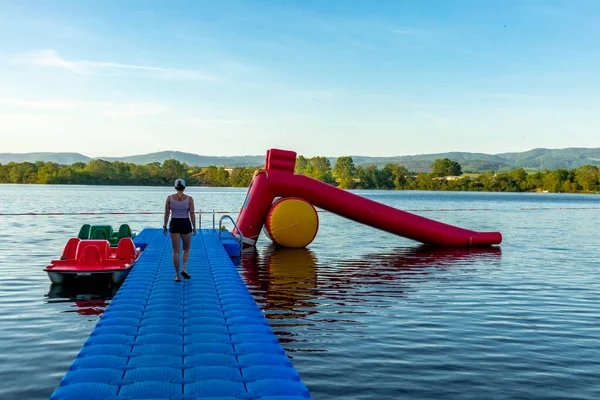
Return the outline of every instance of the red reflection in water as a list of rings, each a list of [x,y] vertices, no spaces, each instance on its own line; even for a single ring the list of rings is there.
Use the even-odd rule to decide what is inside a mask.
[[[76,312],[82,315],[99,315],[103,313],[105,308],[109,305],[105,300],[85,300],[83,301],[74,301],[77,308]]]
[[[74,312],[85,316],[102,314],[119,288],[119,286],[97,281],[88,280],[64,285],[52,284],[47,295],[48,302],[57,303],[72,303],[72,309],[62,312]]]
[[[306,330],[317,331],[320,338],[328,336],[327,331],[345,329],[342,325],[350,324],[354,330],[360,325],[357,321],[360,314],[377,314],[376,309],[391,308],[400,301],[406,301],[416,294],[426,283],[436,279],[442,286],[449,274],[458,274],[467,270],[471,271],[497,265],[502,252],[498,247],[475,248],[433,248],[426,246],[392,249],[385,254],[378,253],[368,254],[358,259],[344,259],[319,262],[315,253],[308,249],[296,249],[278,248],[272,245],[259,252],[255,250],[244,254],[239,270],[249,289],[262,309],[288,354],[296,352],[321,352],[319,345],[308,340]],[[309,341],[309,345],[300,343]]]
[[[242,258],[241,275],[258,301],[266,311],[277,311],[273,313],[268,313],[266,317],[281,319],[302,317],[316,312],[313,308],[324,300],[336,302],[330,304],[345,306],[365,302],[377,303],[377,298],[406,297],[416,290],[414,283],[430,279],[432,273],[441,269],[448,269],[486,263],[500,259],[501,249],[497,247],[463,248],[434,248],[427,246],[393,249],[387,254],[369,254],[360,259],[340,260],[319,266],[317,256],[309,249],[278,248],[272,245],[265,248],[262,252],[252,251],[244,254]],[[344,314],[352,314],[350,310]]]

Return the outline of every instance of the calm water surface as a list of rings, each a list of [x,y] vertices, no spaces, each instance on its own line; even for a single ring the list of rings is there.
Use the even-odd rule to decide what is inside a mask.
[[[320,233],[308,249],[274,249],[264,237],[256,251],[245,254],[239,270],[315,399],[600,399],[600,195],[508,194],[360,191],[359,195],[430,218],[476,230],[500,230],[505,238],[500,248],[481,250],[430,250],[413,242],[322,212]],[[42,268],[59,255],[68,238],[75,235],[82,223],[130,224],[134,230],[162,226],[162,215],[104,216],[0,216],[0,399],[47,399],[69,367],[118,287],[79,287],[73,290],[51,285]],[[161,211],[169,188],[0,185],[0,212]],[[202,210],[237,211],[244,200],[245,189],[189,189]],[[203,226],[212,225],[212,216],[204,215]]]

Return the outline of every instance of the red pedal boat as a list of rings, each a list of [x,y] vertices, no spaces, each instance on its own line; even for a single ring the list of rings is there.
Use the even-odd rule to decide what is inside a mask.
[[[108,277],[115,283],[122,283],[125,279],[138,257],[140,252],[136,248],[131,238],[121,238],[117,247],[111,248],[108,240],[82,240],[78,238],[70,238],[66,245],[60,260],[53,260],[45,269],[52,283],[59,284],[76,277]]]

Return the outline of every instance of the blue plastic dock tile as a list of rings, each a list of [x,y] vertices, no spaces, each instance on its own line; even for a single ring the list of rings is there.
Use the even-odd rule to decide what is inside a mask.
[[[148,381],[162,381],[169,382],[174,379],[181,378],[183,373],[181,369],[177,369],[170,367],[137,367],[139,368],[132,369],[125,372],[124,379],[127,380],[131,380],[135,382]]]
[[[163,333],[171,334],[176,335],[181,335],[183,330],[182,326],[166,325],[144,325],[139,328],[139,334]]]
[[[145,309],[147,312],[156,311],[175,311],[179,312],[184,310],[182,306],[178,306],[178,307],[172,304],[165,303],[163,304],[158,304],[154,305],[149,303]]]
[[[76,358],[70,368],[72,370],[82,369],[87,368],[113,368],[124,363],[125,360],[119,356],[109,355],[89,355]]]
[[[80,352],[78,356],[80,357],[92,355],[115,355],[117,356],[123,353],[130,352],[133,347],[120,344],[99,344],[95,345],[84,346]]]
[[[156,367],[173,366],[181,363],[183,357],[179,356],[179,357],[171,355],[159,354],[154,354],[150,355],[140,355],[130,358],[128,365],[131,365],[143,367]]]
[[[264,315],[257,307],[256,310],[248,309],[239,310],[235,309],[231,310],[227,310],[223,311],[225,315],[226,318],[241,317],[241,316],[252,317],[260,317],[264,318]]]
[[[140,323],[140,319],[134,318],[122,318],[117,317],[113,318],[106,318],[102,319],[98,322],[96,326],[112,326],[116,325],[127,326],[132,326],[139,325]]]
[[[247,354],[238,356],[238,362],[251,365],[279,365],[292,367],[292,363],[286,355],[271,353],[251,353]]]
[[[124,342],[129,341],[129,335],[133,334],[133,333],[137,332],[138,328],[131,326],[105,326],[103,327],[96,327],[92,333],[90,339],[94,337],[101,336],[109,335],[122,336],[124,337]],[[88,340],[90,344],[95,343],[99,343],[101,342],[96,342]],[[100,341],[104,339],[96,339]]]
[[[280,354],[284,355],[285,353],[280,344],[270,343],[266,343],[249,342],[245,343],[239,343],[235,345],[235,351],[242,353],[269,353]]]
[[[155,318],[144,318],[140,324],[142,326],[161,325],[174,326],[178,326],[182,327],[183,323],[183,317],[179,318],[170,318],[159,317]]]
[[[242,377],[241,373],[239,368],[237,368],[226,366],[199,366],[183,370],[185,378],[193,379],[198,381],[205,380],[230,380]]]
[[[174,384],[169,382],[159,381],[144,381],[122,386],[119,392],[119,395],[126,396],[131,399],[159,398],[164,397],[169,398],[172,396],[182,393],[182,384]]]
[[[260,393],[263,395],[297,395],[306,397],[310,396],[309,392],[305,385],[302,382],[285,379],[263,379],[252,382],[248,382],[246,386],[249,392]]]
[[[184,364],[194,366],[227,366],[237,362],[236,357],[232,355],[230,355],[219,353],[203,353],[189,356],[185,358]]]
[[[112,386],[105,383],[90,382],[86,383],[76,383],[58,387],[50,398],[50,400],[79,400],[83,399],[90,400],[104,400],[105,397],[117,394],[118,386]]]
[[[231,317],[227,318],[228,325],[229,324],[247,324],[247,325],[251,324],[260,325],[268,325],[268,324],[264,317],[260,317],[256,316],[257,317]]]
[[[189,325],[184,328],[184,332],[189,334],[200,333],[210,333],[227,335],[229,332],[227,325]]]
[[[193,333],[185,336],[185,345],[191,344],[198,343],[233,343],[230,336],[226,334],[201,333]]]
[[[226,354],[234,351],[234,347],[232,344],[220,343],[196,343],[190,344],[185,346],[185,352],[188,352],[192,354],[207,353],[221,353]]]
[[[181,335],[162,333],[148,333],[150,334],[145,334],[137,337],[136,343],[153,343],[158,344],[160,343],[183,344],[183,340]]]
[[[198,381],[192,384],[184,385],[184,394],[196,394],[201,393],[204,397],[214,396],[212,397],[223,396],[235,396],[246,391],[244,384],[227,380],[214,380],[208,379],[206,380]]]
[[[275,378],[282,379],[289,379],[293,380],[298,381],[300,380],[299,375],[293,367],[271,366],[252,366],[250,367],[242,368],[242,372],[243,376],[250,379],[259,380]]]
[[[168,310],[146,310],[143,316],[142,322],[145,322],[145,320],[153,318],[171,318],[184,319],[184,313],[183,309],[177,310],[172,309]]]
[[[252,342],[276,343],[278,343],[278,341],[274,334],[268,333],[270,334],[264,333],[258,335],[254,333],[242,333],[238,334],[231,334],[231,338],[235,343]]]
[[[229,326],[229,333],[231,334],[250,333],[254,334],[258,333],[273,334],[272,328],[267,325],[250,325],[241,324]]]
[[[76,383],[96,382],[108,384],[110,382],[121,378],[123,374],[121,371],[110,368],[92,368],[88,369],[83,369],[71,371],[61,382],[61,386],[70,385]]]
[[[163,344],[136,344],[133,348],[131,352],[134,354],[143,354],[147,355],[156,354],[160,354],[173,355],[177,353],[181,353],[183,350],[183,346],[169,343]]]
[[[174,283],[169,238],[151,229],[142,231],[134,241],[144,252],[117,293],[53,395],[54,400],[86,399],[119,400],[238,400],[242,399],[281,400],[296,400],[308,398],[309,394],[255,302],[239,276],[224,247],[213,230],[203,230],[193,240],[188,266],[192,279]]]

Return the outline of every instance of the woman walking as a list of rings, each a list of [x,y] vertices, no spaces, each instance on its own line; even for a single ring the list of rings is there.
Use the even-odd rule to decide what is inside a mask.
[[[179,262],[180,242],[182,243],[183,250],[181,276],[187,279],[192,278],[187,271],[187,263],[188,261],[192,235],[196,235],[194,204],[192,197],[185,195],[184,191],[186,187],[183,179],[179,178],[175,182],[176,193],[167,197],[165,207],[163,231],[166,236],[167,230],[167,224],[169,220],[169,214],[171,214],[171,220],[169,226],[170,236],[172,244],[173,254],[173,264],[176,272],[175,281],[180,281]]]

